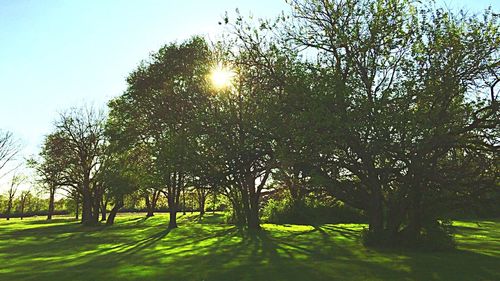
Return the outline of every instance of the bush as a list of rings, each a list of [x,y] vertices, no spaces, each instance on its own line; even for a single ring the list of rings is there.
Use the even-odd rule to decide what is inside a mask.
[[[362,240],[364,245],[368,247],[397,248],[413,248],[423,250],[434,251],[454,249],[456,245],[453,236],[453,230],[451,221],[444,220],[442,221],[435,221],[427,223],[422,229],[421,233],[415,238],[410,236],[407,230],[405,229],[395,234],[388,231],[374,232],[365,229],[362,234]]]
[[[288,197],[279,200],[275,199],[269,199],[262,211],[261,215],[264,222],[280,224],[313,224],[359,222],[364,222],[365,218],[361,211],[350,207],[335,199],[325,200],[316,200],[312,198],[307,198],[302,202],[295,203]]]

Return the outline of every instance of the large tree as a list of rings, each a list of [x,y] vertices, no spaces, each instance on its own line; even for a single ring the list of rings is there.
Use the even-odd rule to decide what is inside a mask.
[[[278,167],[276,149],[281,137],[279,129],[283,115],[279,109],[284,98],[288,79],[292,74],[296,60],[295,52],[285,52],[278,43],[274,41],[271,33],[261,32],[253,28],[239,16],[233,21],[227,20],[232,26],[232,34],[226,46],[220,44],[219,57],[222,68],[231,73],[231,83],[224,87],[215,88],[210,109],[211,115],[207,128],[208,139],[204,143],[214,149],[205,149],[212,154],[211,163],[215,164],[210,170],[221,174],[224,179],[214,177],[222,186],[222,191],[228,198],[232,205],[235,222],[246,226],[250,229],[260,229],[259,211],[261,194],[273,173]],[[265,21],[260,26],[265,26]]]
[[[197,132],[200,125],[197,121],[201,109],[206,102],[208,96],[206,83],[211,56],[208,46],[202,38],[195,37],[181,44],[170,44],[163,47],[157,52],[151,56],[150,60],[142,63],[127,79],[129,86],[126,92],[118,98],[110,102],[110,124],[111,142],[116,141],[123,143],[123,147],[131,149],[138,146],[144,146],[150,149],[156,175],[161,179],[161,183],[154,187],[160,190],[166,195],[170,213],[169,228],[177,227],[176,217],[181,193],[192,182],[192,178]]]
[[[292,1],[295,21],[284,33],[287,38],[315,53],[318,57],[313,68],[316,78],[310,87],[315,93],[302,111],[309,119],[307,130],[298,135],[307,139],[313,153],[314,174],[317,184],[326,187],[333,195],[351,205],[365,210],[369,218],[370,232],[389,241],[407,240],[417,241],[425,228],[435,223],[438,214],[433,207],[446,197],[456,198],[450,188],[463,181],[459,174],[450,172],[458,167],[454,155],[471,155],[478,151],[491,151],[479,157],[497,157],[499,135],[498,100],[500,30],[497,17],[486,11],[482,19],[437,9],[414,6],[411,1],[379,0],[357,0],[351,1]],[[442,175],[451,175],[445,181]]]

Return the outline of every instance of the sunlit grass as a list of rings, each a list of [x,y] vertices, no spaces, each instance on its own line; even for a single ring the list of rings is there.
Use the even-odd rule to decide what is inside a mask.
[[[364,248],[359,241],[359,233],[367,225],[359,224],[332,224],[317,226],[263,224],[263,231],[250,234],[235,227],[221,223],[223,216],[208,214],[201,222],[195,214],[179,217],[179,229],[167,230],[168,216],[160,214],[148,219],[139,214],[127,214],[118,216],[116,226],[85,228],[70,218],[59,217],[52,222],[46,222],[42,218],[14,219],[10,221],[0,221],[0,280],[500,280],[498,268],[500,261],[500,221],[456,222],[458,250],[437,253],[418,251],[381,251]]]

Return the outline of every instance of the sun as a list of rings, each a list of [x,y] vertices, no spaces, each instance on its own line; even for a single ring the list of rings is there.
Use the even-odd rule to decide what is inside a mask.
[[[230,86],[235,75],[234,71],[230,69],[230,68],[219,63],[212,70],[210,76],[211,81],[215,88],[220,89],[225,88]]]

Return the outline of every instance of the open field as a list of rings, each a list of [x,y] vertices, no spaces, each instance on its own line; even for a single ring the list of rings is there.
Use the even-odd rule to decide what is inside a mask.
[[[458,250],[437,253],[421,252],[378,251],[364,248],[358,239],[359,233],[366,225],[358,224],[333,224],[317,226],[279,225],[265,224],[261,233],[249,237],[233,226],[221,224],[221,216],[208,214],[201,222],[196,215],[181,216],[178,229],[167,231],[168,216],[161,214],[147,220],[140,214],[122,214],[117,219],[116,225],[111,227],[84,228],[72,219],[60,217],[49,223],[41,218],[2,220],[0,224],[0,280],[212,280],[500,280],[500,221],[456,222]]]

